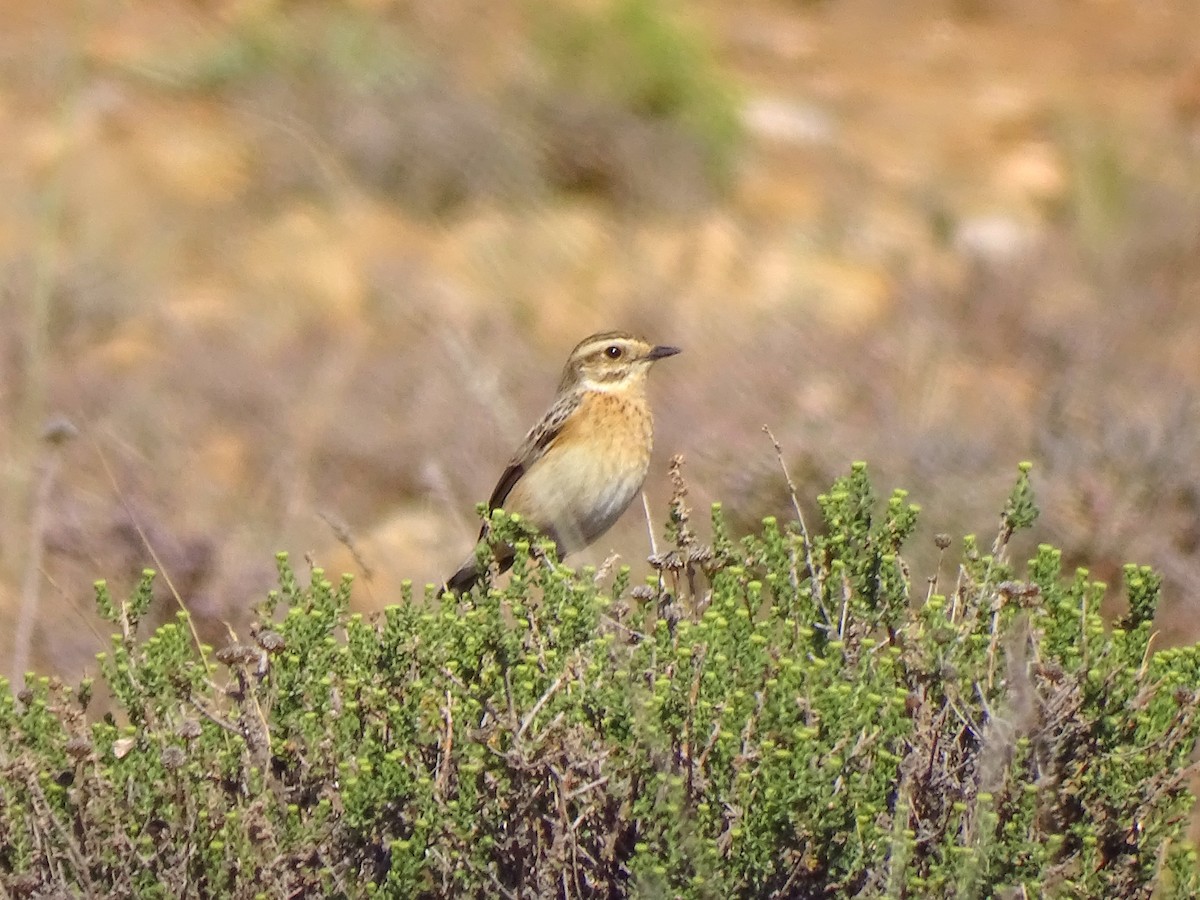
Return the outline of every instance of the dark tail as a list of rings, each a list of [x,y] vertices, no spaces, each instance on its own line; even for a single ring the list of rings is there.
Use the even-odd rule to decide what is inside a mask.
[[[469,591],[478,582],[480,575],[476,560],[472,557],[446,581],[442,589],[442,593],[449,592],[459,596]]]
[[[442,592],[449,592],[457,596],[469,592],[478,582],[483,574],[474,555],[472,555],[443,585]],[[513,558],[511,551],[497,559],[500,574],[511,568]]]

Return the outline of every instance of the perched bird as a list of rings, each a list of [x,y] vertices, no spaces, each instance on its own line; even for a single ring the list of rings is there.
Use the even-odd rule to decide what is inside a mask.
[[[586,547],[607,531],[633,500],[645,480],[652,447],[652,419],[645,392],[646,376],[655,361],[677,354],[679,348],[652,344],[621,331],[594,334],[578,344],[568,358],[553,406],[531,430],[498,481],[487,504],[488,512],[498,508],[521,515],[530,525],[555,542],[559,557]],[[459,594],[471,589],[481,575],[474,554],[447,581],[444,589]],[[514,552],[508,546],[493,548],[501,571],[511,567]],[[487,522],[480,532],[480,540],[487,539]]]

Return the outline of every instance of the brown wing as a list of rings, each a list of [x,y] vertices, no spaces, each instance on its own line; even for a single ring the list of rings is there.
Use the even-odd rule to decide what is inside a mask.
[[[569,418],[579,405],[579,395],[571,394],[559,399],[547,414],[527,435],[519,451],[503,472],[488,501],[488,511],[502,507],[512,490],[526,471],[533,466],[560,433]],[[443,589],[459,595],[470,590],[479,578],[479,572],[473,555],[447,582]],[[512,563],[512,548],[498,548],[496,552],[498,565],[501,572],[507,570]],[[489,525],[486,520],[480,529],[479,540],[485,540]]]
[[[518,460],[513,460],[504,471],[494,489],[488,502],[488,510],[490,511],[502,506],[512,489],[524,473],[526,468],[525,464]]]
[[[502,506],[521,477],[543,454],[547,448],[561,432],[566,421],[579,405],[579,394],[569,394],[559,399],[547,414],[528,434],[516,455],[503,472],[488,501],[488,511]]]

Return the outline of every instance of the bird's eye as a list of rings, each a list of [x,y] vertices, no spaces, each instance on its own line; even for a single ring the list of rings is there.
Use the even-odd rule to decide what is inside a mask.
[[[623,351],[621,347],[617,345],[610,345],[604,351],[607,357],[612,360],[616,360],[621,358],[623,354]]]

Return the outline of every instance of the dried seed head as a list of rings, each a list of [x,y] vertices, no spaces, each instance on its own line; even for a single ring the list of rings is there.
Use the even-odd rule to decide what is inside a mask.
[[[169,770],[175,770],[181,768],[186,762],[186,755],[182,749],[178,747],[172,746],[164,749],[162,753],[161,758],[164,767]]]
[[[257,641],[260,647],[269,653],[276,653],[284,649],[286,642],[282,635],[274,631],[267,630],[260,633],[257,637]]]
[[[92,744],[87,738],[80,736],[75,736],[68,741],[64,748],[66,753],[73,758],[77,760],[84,758],[92,751]]]
[[[239,643],[233,643],[217,651],[215,655],[218,661],[228,666],[246,665],[257,661],[258,652],[255,648]]]

